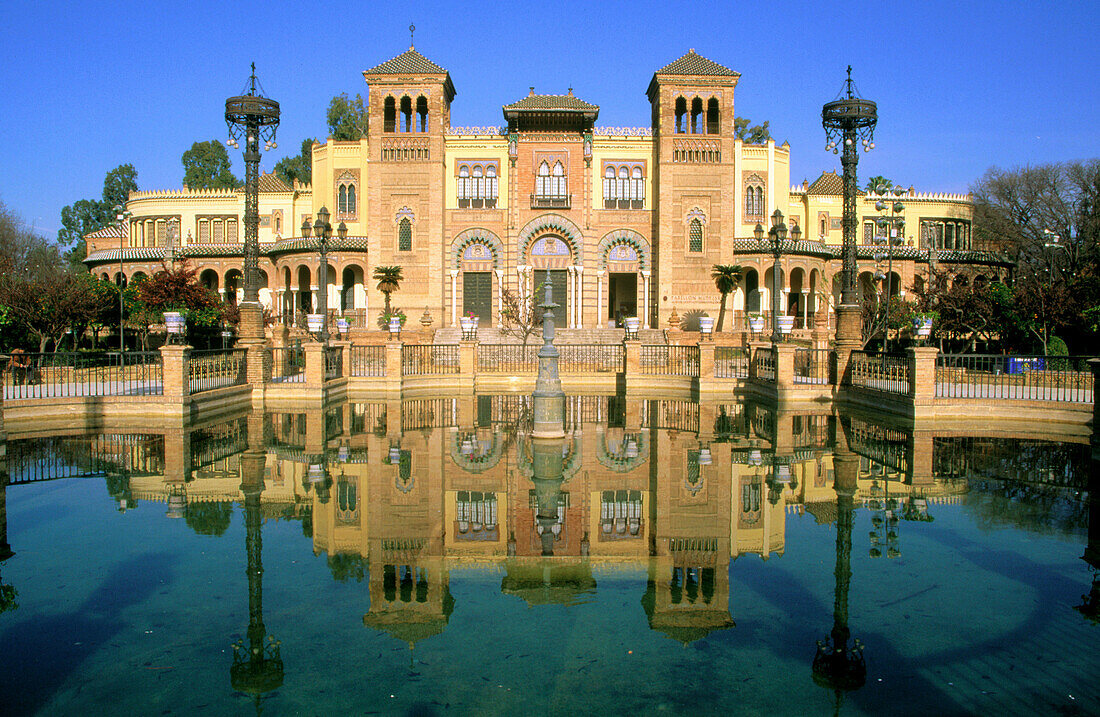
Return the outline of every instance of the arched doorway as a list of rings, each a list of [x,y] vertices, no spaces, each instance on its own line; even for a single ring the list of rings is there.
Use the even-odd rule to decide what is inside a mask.
[[[745,294],[745,313],[759,313],[761,310],[761,296],[759,278],[759,272],[755,269],[747,269],[743,283]]]
[[[601,239],[597,252],[597,304],[600,309],[597,325],[622,326],[624,318],[639,317],[642,328],[649,328],[651,315],[649,283],[650,271],[649,242],[635,230],[620,229],[608,233]]]
[[[310,268],[305,265],[300,265],[297,269],[297,297],[296,308],[297,312],[306,314],[312,313],[314,304],[313,300]]]
[[[570,326],[569,316],[572,308],[569,293],[570,284],[569,273],[571,254],[569,247],[560,237],[548,234],[534,240],[530,252],[533,275],[533,287],[536,299],[541,302],[543,295],[543,286],[548,280],[552,290],[553,302],[559,306],[554,311],[554,324],[561,329]]]

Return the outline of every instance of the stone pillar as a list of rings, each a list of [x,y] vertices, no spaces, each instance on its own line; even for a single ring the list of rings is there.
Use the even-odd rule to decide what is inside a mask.
[[[575,313],[576,318],[575,327],[584,329],[583,302],[584,300],[583,265],[574,266],[575,276],[575,294],[576,298],[575,305],[576,306]]]
[[[454,378],[458,379],[452,386],[464,392],[468,391],[473,393],[476,379],[478,340],[469,341],[460,341],[459,346],[459,375]]]
[[[325,345],[319,342],[310,342],[303,344],[305,363],[305,377],[304,386],[313,389],[323,389],[325,379]]]
[[[860,306],[856,304],[840,304],[836,310],[836,345],[838,350],[843,349],[849,351],[862,349],[862,319]]]
[[[191,464],[190,429],[186,427],[167,430],[164,435],[164,478],[166,482],[184,484],[191,476],[190,468]]]
[[[931,485],[934,479],[933,470],[934,436],[931,429],[919,429],[915,427],[910,433],[907,449],[908,461],[911,472],[909,479],[910,485]]]
[[[387,386],[394,388],[400,389],[402,384],[402,343],[398,341],[390,341],[385,346],[385,374]],[[392,420],[397,419],[398,425],[400,424],[400,417],[399,413],[395,416],[387,419]]]
[[[640,367],[640,348],[641,344],[640,340],[624,340],[625,364],[625,376],[628,388],[632,380],[641,378]]]
[[[643,279],[643,299],[641,316],[642,320],[641,327],[647,329],[651,328],[650,319],[650,283],[651,271],[644,270],[641,272]]]
[[[596,328],[604,328],[606,325],[606,320],[607,313],[603,311],[604,306],[603,299],[603,287],[605,271],[601,269],[596,271],[597,295],[597,305],[596,309],[597,321]]]
[[[494,273],[497,283],[497,289],[496,293],[497,297],[497,307],[495,324],[499,326],[501,322],[503,308],[504,276],[504,270],[500,269],[495,269]]]
[[[159,348],[162,357],[163,395],[165,403],[184,403],[189,394],[189,385],[187,372],[189,356],[191,346],[182,345],[166,345]]]
[[[451,314],[450,325],[453,327],[459,325],[458,315],[457,294],[457,277],[460,271],[456,270],[450,270],[451,282]]]
[[[271,367],[267,360],[267,347],[261,343],[252,343],[244,347],[246,351],[246,372],[247,382],[252,387],[252,400],[262,399],[266,383],[270,378]]]
[[[775,370],[777,391],[788,390],[794,388],[794,358],[796,347],[787,343],[775,344],[775,355],[776,365]]]
[[[1093,427],[1094,425],[1093,438],[1094,450],[1100,450],[1100,359],[1092,358],[1088,362],[1093,374]]]
[[[907,351],[909,364],[910,378],[909,396],[912,398],[914,407],[932,407],[935,399],[936,367],[939,350],[934,347],[910,347]]]
[[[715,388],[715,369],[714,365],[715,349],[715,343],[712,341],[701,341],[699,344],[699,370],[698,387],[700,392],[707,390],[711,390]]]

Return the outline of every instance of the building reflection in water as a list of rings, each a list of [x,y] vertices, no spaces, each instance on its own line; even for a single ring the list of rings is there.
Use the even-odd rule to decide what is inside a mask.
[[[1004,449],[1001,437],[945,436],[861,414],[839,420],[832,407],[795,411],[750,402],[714,404],[601,396],[570,397],[566,403],[567,436],[561,440],[531,440],[528,405],[518,396],[340,403],[261,414],[245,413],[162,435],[120,434],[9,442],[8,459],[20,466],[10,482],[94,474],[107,475],[108,490],[121,511],[158,501],[200,534],[225,533],[235,502],[244,506],[249,622],[230,669],[233,688],[259,697],[283,682],[280,644],[267,635],[263,617],[262,528],[264,517],[299,521],[316,555],[325,555],[335,580],[366,580],[370,599],[362,624],[410,645],[444,632],[456,607],[449,572],[458,566],[500,571],[500,591],[530,605],[572,605],[594,600],[600,570],[643,569],[647,580],[640,602],[650,628],[685,644],[735,626],[730,584],[739,556],[783,556],[787,516],[810,513],[819,524],[836,524],[833,625],[812,659],[812,677],[837,697],[862,685],[866,672],[861,646],[847,625],[854,513],[868,512],[872,531],[856,548],[876,558],[901,556],[906,521],[930,521],[937,505],[967,499],[970,509],[1025,525],[1040,518],[1018,506],[1044,497],[1019,477],[1064,491],[1081,490],[1090,472],[1088,560],[1094,580],[1078,611],[1095,620],[1100,599],[1096,470],[1082,447],[1012,439],[1019,451]],[[10,556],[5,527],[5,486],[0,482],[0,556]],[[1045,514],[1083,522],[1080,513],[1046,509]]]

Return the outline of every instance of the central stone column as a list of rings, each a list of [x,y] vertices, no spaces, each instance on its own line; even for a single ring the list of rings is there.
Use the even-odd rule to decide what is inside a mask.
[[[533,401],[533,415],[532,438],[563,438],[565,434],[563,425],[564,419],[564,394],[560,380],[558,364],[559,352],[553,344],[555,327],[553,310],[559,306],[553,302],[549,268],[546,273],[544,302],[539,307],[543,309],[543,344],[538,353],[539,363],[535,389],[532,395]]]

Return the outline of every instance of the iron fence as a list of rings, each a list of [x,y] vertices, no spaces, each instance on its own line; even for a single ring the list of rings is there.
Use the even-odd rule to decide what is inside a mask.
[[[993,355],[941,355],[937,357],[935,397],[1031,400],[1088,403],[1093,401],[1093,378],[1088,364],[1089,356]]]
[[[340,378],[343,374],[343,348],[339,346],[327,346],[324,351],[325,363],[325,381]]]
[[[794,355],[794,382],[804,384],[815,384],[824,385],[830,383],[830,351],[826,349],[796,348]]]
[[[95,396],[163,395],[163,364],[160,352],[94,353],[73,352],[41,353],[16,352],[3,358],[2,378],[4,397],[9,400],[45,398]]]
[[[507,344],[477,344],[477,369],[479,373],[499,373],[512,374],[533,373],[537,370],[538,362],[537,354],[539,349],[539,345]]]
[[[663,400],[646,400],[641,403],[641,425],[645,428],[667,429],[697,433],[699,429],[699,404],[693,401]]]
[[[850,356],[847,381],[849,385],[865,389],[900,395],[909,395],[911,378],[910,373],[910,362],[908,356],[873,353],[862,351],[853,351]]]
[[[402,401],[401,418],[401,426],[403,431],[410,431],[431,428],[449,427],[457,425],[457,412],[456,399],[412,399]]]
[[[386,376],[385,367],[385,353],[386,347],[382,345],[370,345],[366,346],[349,346],[349,358],[348,375],[354,377],[382,377]]]
[[[749,350],[739,347],[720,346],[715,348],[714,369],[716,378],[748,378],[749,372]]]
[[[560,353],[559,364],[559,370],[563,373],[618,373],[624,371],[625,351],[623,344],[564,344],[558,348]]]
[[[266,353],[265,363],[269,364],[265,369],[266,381],[273,383],[298,383],[305,382],[305,349],[299,346],[279,347],[269,348]]]
[[[189,355],[186,370],[189,394],[195,394],[210,390],[231,386],[243,385],[247,383],[246,349],[233,349],[225,350],[217,349],[215,350],[192,350]]]
[[[697,345],[687,346],[663,345],[641,345],[640,350],[640,373],[644,375],[664,375],[694,377],[699,377],[699,349]]]
[[[770,347],[763,347],[757,349],[753,358],[754,366],[754,375],[757,379],[770,382],[776,382],[776,359],[775,350]]]
[[[458,344],[427,344],[421,345],[407,344],[402,346],[402,376],[458,374],[460,369]]]

